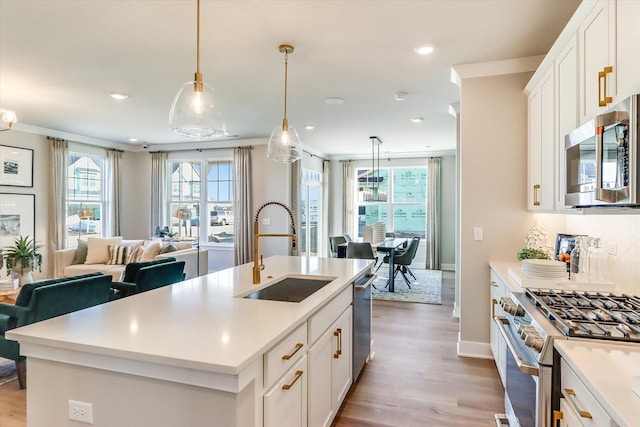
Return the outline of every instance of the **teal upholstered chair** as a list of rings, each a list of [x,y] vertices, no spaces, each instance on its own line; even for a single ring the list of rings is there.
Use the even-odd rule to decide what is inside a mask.
[[[25,357],[20,355],[19,343],[5,338],[5,332],[9,330],[90,307],[107,302],[110,300],[112,276],[99,273],[93,273],[85,275],[46,280],[30,283],[23,286],[16,300],[15,305],[0,303],[0,357],[15,360],[20,388],[26,388],[26,362]]]
[[[164,262],[151,262],[145,266],[135,266],[137,269],[135,276],[131,282],[113,282],[112,287],[117,290],[118,295],[115,298],[124,297],[158,288],[179,282],[185,280],[185,275],[184,271],[185,261],[174,261]],[[125,270],[124,278],[128,278]]]

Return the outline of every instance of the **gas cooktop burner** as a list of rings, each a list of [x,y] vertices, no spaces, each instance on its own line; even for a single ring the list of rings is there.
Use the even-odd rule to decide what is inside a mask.
[[[607,339],[621,341],[640,342],[640,298],[623,294],[579,291],[572,291],[526,288],[524,293],[564,335],[573,337]]]

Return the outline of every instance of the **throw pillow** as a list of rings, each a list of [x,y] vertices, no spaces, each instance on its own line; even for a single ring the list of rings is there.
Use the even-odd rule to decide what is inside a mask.
[[[172,252],[178,251],[178,249],[175,245],[171,244],[169,244],[165,246],[160,250],[159,254],[164,254]]]
[[[74,258],[72,262],[73,265],[80,264],[84,264],[86,260],[88,247],[87,245],[87,241],[86,240],[78,239],[77,247],[76,252]]]
[[[109,259],[108,245],[120,245],[123,237],[119,236],[118,237],[108,238],[94,238],[90,237],[87,239],[88,247],[87,256],[84,264],[106,264]]]
[[[130,255],[127,264],[129,263],[138,262],[140,261],[145,248],[144,246],[140,245],[141,246],[137,246],[130,251]]]
[[[178,250],[191,249],[193,246],[194,245],[190,242],[175,242],[175,244],[174,244]]]
[[[157,242],[153,242],[155,243],[151,243],[145,247],[140,259],[140,261],[150,261],[154,259],[158,254],[159,256],[160,251],[162,248],[161,243]]]
[[[109,254],[109,258],[106,265],[119,265],[126,264],[130,257],[130,252],[131,246],[114,245],[109,245],[108,248]]]

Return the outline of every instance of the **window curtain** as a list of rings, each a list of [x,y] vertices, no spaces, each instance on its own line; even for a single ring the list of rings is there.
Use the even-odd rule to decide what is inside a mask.
[[[331,257],[331,251],[329,243],[329,234],[332,227],[329,201],[331,196],[330,185],[331,162],[326,159],[323,163],[323,172],[322,195],[322,218],[324,226],[322,228],[321,242],[323,242],[322,247],[322,256],[327,257]]]
[[[440,186],[441,158],[437,158],[429,158],[427,162],[427,191],[426,210],[427,208],[426,218],[427,222],[426,227],[426,269],[440,270],[440,203]]]
[[[52,141],[51,148],[51,159],[52,157],[50,188],[50,201],[51,209],[49,209],[49,232],[48,245],[49,253],[66,248],[66,207],[67,185],[68,149],[68,141],[56,138],[47,137],[48,140]],[[61,277],[61,272],[54,271],[55,277]]]
[[[149,233],[151,237],[155,232],[155,227],[162,227],[170,225],[166,207],[166,202],[169,196],[168,185],[169,178],[168,163],[168,154],[165,152],[151,152],[152,159],[151,170],[151,219]]]
[[[301,159],[291,164],[291,205],[290,207],[293,213],[294,221],[296,228],[295,232],[299,237],[302,232],[302,225],[300,222],[301,215],[300,214],[301,205],[300,201],[301,183]],[[306,251],[306,248],[301,248],[300,245],[301,239],[298,239],[298,253],[289,252],[293,255]]]
[[[108,149],[107,154],[105,173],[105,193],[107,204],[104,215],[107,236],[121,236],[120,225],[120,215],[121,201],[120,197],[122,177],[122,160],[123,154],[122,150]]]
[[[234,149],[234,156],[233,160],[234,176],[233,190],[234,198],[233,204],[234,216],[234,261],[235,265],[247,263],[253,260],[253,240],[252,201],[251,180],[252,176],[251,169],[251,147],[239,147]]]
[[[348,234],[352,237],[356,237],[355,228],[356,207],[355,203],[356,201],[355,188],[356,187],[355,180],[355,167],[353,161],[345,161],[343,164],[343,192],[342,203],[343,209],[342,222],[343,234]]]

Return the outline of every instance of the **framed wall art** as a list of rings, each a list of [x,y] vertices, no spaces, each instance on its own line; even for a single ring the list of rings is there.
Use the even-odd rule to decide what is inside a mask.
[[[28,187],[33,187],[33,168],[34,150],[10,146],[0,145],[0,185],[5,186]]]
[[[35,240],[35,194],[30,194],[0,193],[0,247],[4,247],[12,244],[18,236],[29,236]]]

